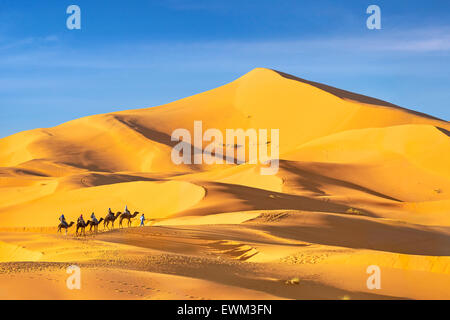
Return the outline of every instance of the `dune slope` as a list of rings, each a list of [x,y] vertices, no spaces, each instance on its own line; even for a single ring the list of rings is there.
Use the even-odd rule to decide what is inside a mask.
[[[49,226],[53,224],[52,216],[64,210],[73,220],[81,211],[103,211],[110,207],[119,211],[127,202],[160,218],[174,214],[219,213],[229,204],[229,211],[250,210],[266,206],[273,209],[293,208],[304,209],[304,203],[327,200],[310,209],[331,212],[341,205],[352,207],[353,196],[356,207],[362,206],[374,215],[383,216],[383,209],[378,213],[370,204],[390,205],[391,210],[405,210],[398,202],[419,203],[449,199],[450,185],[449,161],[450,157],[449,123],[378,100],[294,77],[281,72],[259,68],[224,86],[162,106],[93,116],[71,121],[56,127],[23,132],[0,140],[0,185],[3,199],[0,209],[0,221],[3,226]],[[224,132],[229,128],[279,129],[281,168],[277,176],[264,177],[258,174],[258,165],[175,165],[170,158],[172,148],[176,143],[169,138],[176,128],[185,128],[192,131],[195,119],[203,122],[203,132],[209,128],[216,128]],[[207,190],[203,195],[201,191],[194,191],[181,195],[177,184],[163,184],[169,180],[186,181],[192,190]],[[305,197],[291,200],[301,204],[293,205],[269,193],[273,192]],[[415,222],[449,224],[449,219],[414,219]],[[162,191],[167,204],[157,204],[149,198],[151,193],[157,199]],[[315,186],[318,175],[330,180],[318,190]],[[147,194],[148,198],[137,201],[131,198]],[[173,208],[173,201],[180,201],[184,204]],[[192,200],[174,200],[181,196]],[[104,197],[102,192],[108,193],[110,197]],[[152,188],[159,185],[171,187]]]
[[[52,128],[30,130],[0,139],[0,282],[11,294],[0,289],[0,298],[41,298],[22,290],[31,284],[43,288],[44,298],[115,298],[180,299],[253,298],[257,299],[304,298],[346,299],[351,298],[448,298],[450,267],[450,122],[397,106],[390,103],[268,69],[258,68],[224,86],[161,106],[91,116],[71,121]],[[202,130],[217,129],[225,136],[226,129],[279,129],[279,142],[269,134],[267,143],[258,141],[257,148],[279,146],[279,169],[275,175],[261,175],[262,163],[194,164],[175,164],[170,157],[176,142],[170,138],[175,129],[184,128],[193,134],[194,121],[202,121]],[[68,221],[75,221],[82,212],[87,219],[92,211],[100,218],[109,210],[122,211],[125,206],[146,214],[148,227],[109,231],[102,228],[100,234],[89,234],[86,241],[74,237],[72,227],[68,236],[55,235],[59,214],[64,213]],[[84,293],[68,293],[62,286],[67,263],[79,263],[85,268],[89,283]],[[388,284],[379,292],[372,292],[365,287],[367,265],[381,265]],[[247,156],[250,147],[224,141],[218,147],[216,156],[244,149]],[[189,147],[203,152],[208,143]],[[112,276],[106,285],[102,276],[106,271]],[[136,217],[131,222],[133,227],[139,225]],[[299,287],[290,279],[301,279]],[[168,282],[177,282],[174,291]],[[410,279],[424,279],[419,284]]]

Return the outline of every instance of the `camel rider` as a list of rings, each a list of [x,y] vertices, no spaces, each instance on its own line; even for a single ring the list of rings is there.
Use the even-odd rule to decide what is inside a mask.
[[[96,217],[95,216],[94,212],[92,212],[91,217],[91,218],[93,222],[93,223],[98,224],[98,221]]]
[[[81,225],[85,225],[86,224],[83,218],[83,215],[81,214],[77,221],[77,222],[83,224]]]
[[[114,214],[111,209],[110,207],[108,210],[108,214],[109,216],[113,216]]]
[[[140,218],[140,226],[144,226],[145,217],[143,213]]]
[[[127,205],[126,205],[124,213],[128,213],[129,215],[130,211],[127,209]]]
[[[62,214],[59,218],[60,222],[65,226],[68,226],[67,222],[66,222],[64,214]]]

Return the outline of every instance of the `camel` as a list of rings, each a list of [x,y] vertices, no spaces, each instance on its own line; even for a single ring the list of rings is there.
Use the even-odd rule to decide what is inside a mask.
[[[105,219],[101,218],[99,218],[101,219],[96,222],[98,223],[96,223],[93,221],[90,222],[90,227],[89,231],[92,232],[92,228],[94,228],[94,232],[97,233],[98,231],[98,225]]]
[[[81,235],[79,236],[84,235],[85,237],[85,228],[92,223],[91,222],[89,219],[88,221],[84,223],[86,224],[80,223],[82,222],[77,222],[76,229],[76,236]],[[79,229],[81,229],[80,231],[79,233]]]
[[[112,230],[114,227],[114,221],[122,214],[121,212],[117,212],[114,216],[114,213],[108,214],[105,218],[103,222],[104,222],[104,229],[107,228],[109,229],[109,225],[110,221],[112,225]]]
[[[119,221],[119,227],[122,227],[123,229],[122,222],[124,219],[128,219],[128,227],[132,226],[131,225],[131,219],[135,217],[140,213],[136,211],[132,214],[128,212],[125,212],[121,214]]]
[[[66,229],[65,230],[65,233],[67,236],[68,228],[70,228],[74,223],[72,220],[68,225],[66,224],[61,223],[58,225],[58,229],[57,232],[60,233],[62,228]]]

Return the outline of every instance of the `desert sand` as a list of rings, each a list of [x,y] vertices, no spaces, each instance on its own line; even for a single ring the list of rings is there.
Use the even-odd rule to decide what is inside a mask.
[[[0,139],[0,299],[450,299],[450,123],[379,100],[302,79],[274,70],[259,68],[224,86],[161,106],[91,116],[71,121],[52,128],[30,130]],[[202,120],[204,129],[279,129],[280,164],[276,175],[260,175],[260,164],[173,164],[171,133],[178,128],[192,129],[195,120]],[[63,212],[68,221],[75,221],[82,212],[87,220],[93,211],[98,218],[105,217],[108,209],[122,212],[126,204],[130,210],[145,213],[146,227],[139,227],[138,217],[132,219],[132,226],[106,231],[101,223],[99,232],[76,238],[72,226],[67,234],[57,232],[58,218]],[[82,286],[79,291],[66,288],[67,267],[75,264],[82,269]],[[381,269],[381,289],[368,289],[366,268],[375,264]]]

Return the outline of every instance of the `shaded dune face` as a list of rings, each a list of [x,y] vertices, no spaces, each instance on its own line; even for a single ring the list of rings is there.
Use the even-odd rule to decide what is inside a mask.
[[[432,116],[412,110],[404,108],[386,101],[363,95],[344,90],[327,85],[312,81],[307,80],[300,78],[294,76],[286,73],[274,70],[276,72],[285,78],[305,83],[318,88],[322,90],[332,94],[340,98],[365,104],[388,107],[398,109],[402,111],[430,119],[442,121],[443,120]]]
[[[251,210],[281,210],[286,209],[396,219],[419,224],[449,226],[450,176],[450,126],[448,122],[379,100],[295,77],[281,72],[259,68],[224,86],[162,106],[92,116],[74,120],[53,128],[25,131],[0,140],[0,226],[5,227],[24,227],[55,226],[59,212],[64,212],[69,220],[74,220],[79,214],[95,211],[102,217],[109,207],[118,212],[126,205],[160,219]],[[171,152],[176,142],[170,140],[174,129],[184,128],[192,132],[195,120],[203,121],[203,129],[216,128],[225,133],[225,129],[279,129],[280,169],[275,176],[261,177],[258,165],[223,165],[189,164],[175,165],[171,160]]]

